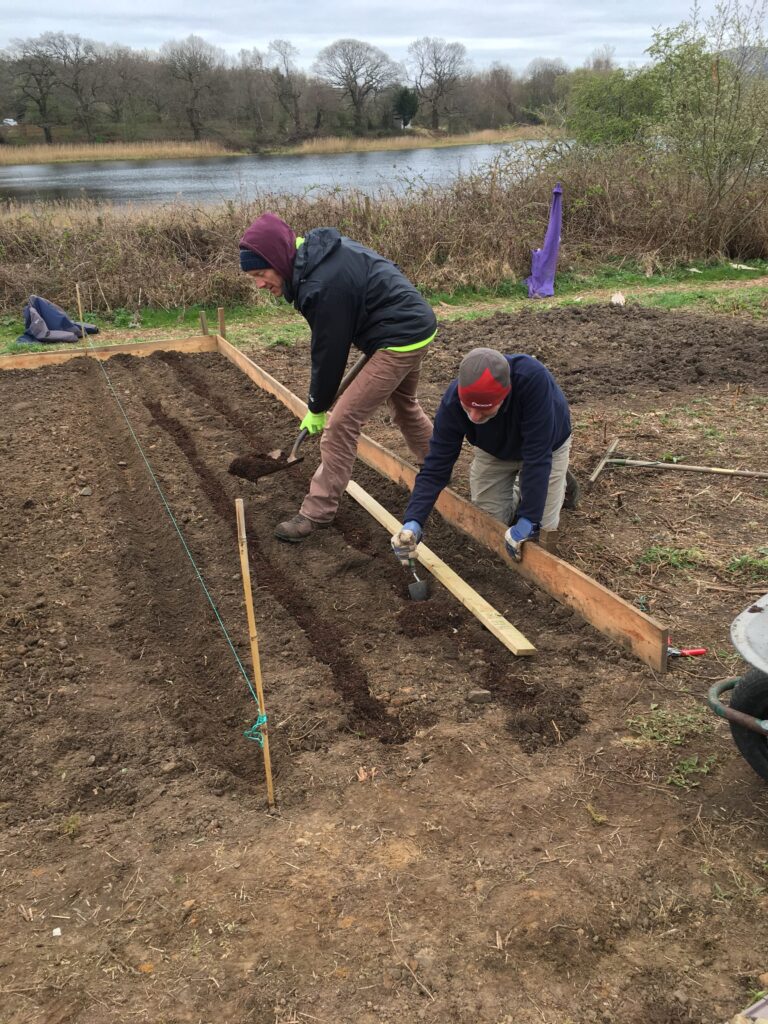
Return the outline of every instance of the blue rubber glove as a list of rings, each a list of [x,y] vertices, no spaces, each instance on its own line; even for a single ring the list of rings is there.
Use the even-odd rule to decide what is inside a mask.
[[[407,521],[391,539],[391,545],[398,560],[406,567],[414,557],[416,549],[422,537],[423,533],[421,525],[415,521]]]
[[[536,531],[532,522],[522,516],[515,524],[506,531],[505,536],[505,543],[507,551],[511,557],[517,561],[522,560],[522,546],[524,542],[530,539],[535,535]]]
[[[327,419],[327,412],[315,413],[308,411],[300,425],[300,429],[306,429],[310,436],[320,433],[325,427]]]

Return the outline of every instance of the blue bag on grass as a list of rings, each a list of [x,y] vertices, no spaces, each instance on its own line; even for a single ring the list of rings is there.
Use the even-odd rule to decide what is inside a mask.
[[[23,311],[25,332],[15,340],[19,344],[66,342],[75,342],[83,336],[80,324],[73,322],[63,310],[53,303],[39,296],[31,295]],[[94,324],[83,324],[86,334],[96,334],[100,331]]]

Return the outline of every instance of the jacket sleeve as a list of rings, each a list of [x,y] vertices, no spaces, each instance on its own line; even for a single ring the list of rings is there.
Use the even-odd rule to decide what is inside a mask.
[[[309,410],[317,413],[327,411],[332,404],[342,378],[354,335],[356,312],[349,296],[331,287],[324,286],[313,290],[302,297],[300,311],[311,327],[311,377],[308,400]]]
[[[542,372],[530,377],[525,385],[524,394],[520,396],[522,401],[521,431],[522,437],[522,467],[520,477],[520,501],[517,511],[518,518],[525,517],[536,526],[540,525],[546,501],[551,472],[553,444],[557,426],[553,396],[547,375]]]
[[[429,452],[419,473],[416,478],[410,500],[403,518],[403,522],[414,520],[423,527],[440,493],[449,483],[455,463],[459,456],[465,435],[465,427],[460,414],[447,403],[444,396],[436,415],[430,445]]]

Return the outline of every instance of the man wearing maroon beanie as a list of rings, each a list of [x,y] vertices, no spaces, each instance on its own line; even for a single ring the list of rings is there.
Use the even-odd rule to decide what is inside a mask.
[[[240,266],[258,286],[291,302],[311,326],[311,376],[307,414],[300,426],[311,434],[322,433],[320,444],[321,461],[298,514],[276,525],[275,537],[296,544],[333,521],[341,497],[351,477],[359,437],[365,422],[385,401],[415,458],[422,463],[427,454],[433,426],[418,402],[417,391],[421,362],[438,328],[433,310],[397,266],[377,253],[341,235],[335,228],[317,228],[300,237],[277,215],[266,212],[250,225],[240,241]],[[366,364],[334,405],[334,401],[352,345],[368,356]]]
[[[390,541],[398,558],[406,564],[412,558],[423,533],[424,524],[442,489],[448,484],[465,437],[475,449],[470,470],[470,491],[473,502],[510,527],[504,537],[510,555],[520,561],[522,544],[542,532],[555,533],[565,497],[571,439],[571,425],[568,403],[549,370],[534,358],[524,354],[504,355],[490,348],[476,348],[462,358],[458,378],[449,385],[436,414],[429,453],[417,477],[401,528]]]

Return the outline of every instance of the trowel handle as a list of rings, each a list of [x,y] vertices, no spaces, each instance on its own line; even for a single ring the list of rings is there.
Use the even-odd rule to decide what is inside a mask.
[[[287,462],[292,462],[297,460],[300,446],[308,435],[308,431],[306,428],[302,428],[299,433],[293,445],[288,457]]]

